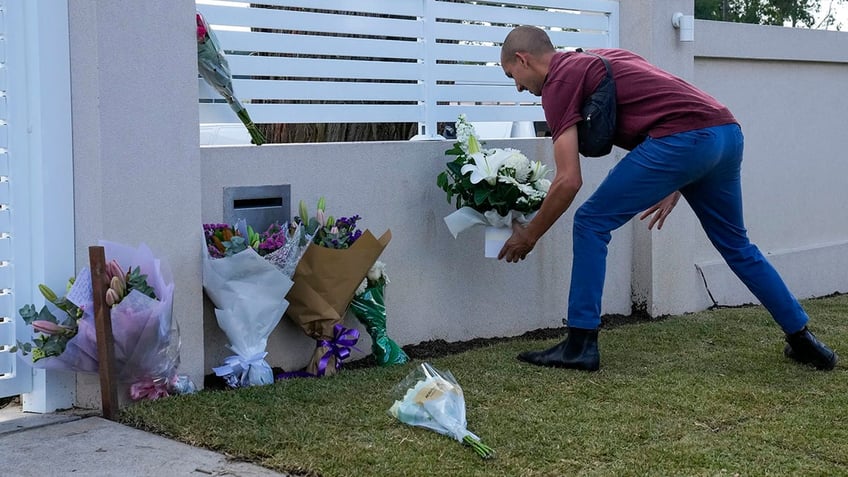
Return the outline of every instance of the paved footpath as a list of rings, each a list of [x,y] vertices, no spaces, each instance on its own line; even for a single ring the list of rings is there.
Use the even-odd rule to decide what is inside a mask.
[[[149,433],[92,415],[59,413],[47,414],[23,413],[19,406],[11,405],[0,410],[0,475],[7,477],[53,477],[72,476],[79,477],[214,476],[259,477],[283,477],[287,476],[253,464],[232,461],[222,454],[191,446],[157,435]]]

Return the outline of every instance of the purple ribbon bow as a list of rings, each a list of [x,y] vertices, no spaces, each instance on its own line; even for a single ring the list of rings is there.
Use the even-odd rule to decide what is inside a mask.
[[[275,376],[276,379],[281,380],[305,377],[320,377],[325,375],[329,359],[334,356],[336,357],[335,369],[340,369],[342,365],[342,361],[350,356],[350,348],[360,351],[355,345],[359,338],[359,331],[356,329],[349,329],[345,328],[340,324],[335,324],[333,332],[333,338],[328,340],[324,339],[317,340],[317,347],[324,347],[329,348],[319,361],[316,374],[312,374],[304,370],[281,373]]]
[[[336,356],[335,367],[337,370],[341,368],[343,360],[347,359],[350,355],[350,348],[360,351],[355,345],[359,338],[359,330],[345,328],[340,324],[335,324],[333,332],[333,338],[329,340],[323,339],[317,341],[317,347],[324,347],[329,348],[319,361],[317,368],[317,376],[324,376],[327,366],[331,357]]]

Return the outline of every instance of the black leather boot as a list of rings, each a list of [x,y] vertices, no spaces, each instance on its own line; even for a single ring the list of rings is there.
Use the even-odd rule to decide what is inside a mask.
[[[786,335],[786,344],[784,350],[785,356],[799,363],[811,365],[820,370],[832,370],[835,366],[838,360],[837,354],[822,343],[805,327],[802,330],[795,333]]]
[[[595,371],[599,370],[598,330],[581,329],[569,327],[566,339],[552,348],[541,351],[530,351],[519,353],[518,359],[535,365],[553,367],[575,369],[589,371]]]

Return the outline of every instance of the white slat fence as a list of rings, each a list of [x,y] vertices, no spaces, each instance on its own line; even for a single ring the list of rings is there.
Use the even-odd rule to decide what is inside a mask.
[[[531,24],[547,29],[557,49],[618,46],[618,1],[599,0],[526,0],[504,1],[440,0],[264,0],[260,3],[198,0],[197,8],[210,23],[227,54],[237,96],[245,103],[255,123],[309,123],[418,122],[421,135],[434,136],[437,122],[453,122],[461,112],[475,121],[540,121],[544,119],[538,98],[516,91],[513,82],[504,76],[499,64],[500,44],[514,25]],[[235,115],[213,89],[200,80],[200,123],[237,123]]]

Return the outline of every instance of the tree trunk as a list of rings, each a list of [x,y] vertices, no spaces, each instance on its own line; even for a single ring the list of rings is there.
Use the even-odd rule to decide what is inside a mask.
[[[258,124],[268,143],[300,143],[388,141],[407,140],[416,135],[418,130],[418,123],[293,123],[295,124],[286,123],[282,124]]]

